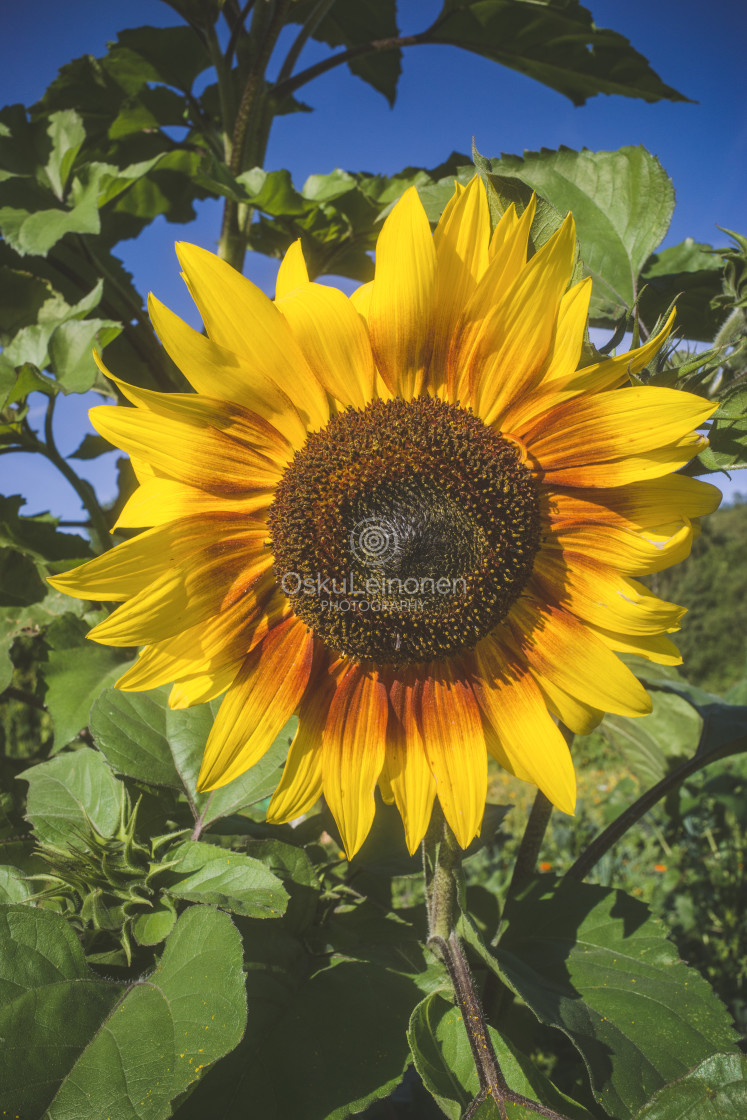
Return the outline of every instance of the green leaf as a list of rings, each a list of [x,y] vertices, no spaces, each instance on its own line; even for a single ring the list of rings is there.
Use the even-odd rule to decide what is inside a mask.
[[[98,752],[84,748],[69,754],[63,754],[25,770],[20,777],[29,783],[27,806],[27,816],[35,829],[38,839],[63,846],[78,841],[81,831],[86,831],[88,818],[104,836],[113,836],[119,824],[125,797],[124,787]]]
[[[30,272],[12,268],[3,265],[0,269],[0,333],[13,336],[20,328],[35,323],[39,309],[51,294],[51,288],[44,280]]]
[[[68,457],[72,459],[85,460],[90,460],[116,449],[110,442],[103,437],[95,434],[87,433],[76,450]]]
[[[31,363],[26,362],[15,370],[16,381],[4,401],[4,406],[19,403],[25,400],[31,392],[41,392],[48,396],[55,396],[59,389],[57,383],[43,374]]]
[[[212,1120],[245,1120],[248,1099],[261,1120],[287,1120],[290,1116],[309,1120],[343,1120],[364,1110],[372,1102],[387,1096],[398,1084],[409,1060],[405,1031],[412,1010],[421,994],[411,979],[368,964],[346,961],[320,970],[295,990],[292,963],[284,954],[273,968],[257,967],[250,969],[247,983],[251,1013],[247,1033],[239,1048],[209,1075],[180,1110],[180,1120],[201,1120],[208,1114]],[[293,1059],[293,1077],[288,1077],[288,1055]]]
[[[24,607],[42,600],[46,593],[46,587],[40,577],[36,566],[30,557],[13,549],[0,548],[0,606]]]
[[[739,1054],[717,1054],[707,1059],[691,1072],[679,1080],[661,1090],[636,1116],[634,1120],[741,1120],[747,1113],[747,1058]]]
[[[0,906],[0,1034],[6,1042],[0,1053],[0,1108],[9,1116],[38,1117],[42,1115],[56,1087],[82,1052],[118,1000],[121,990],[120,985],[95,979],[86,966],[81,946],[71,926],[58,915],[28,905]]]
[[[562,146],[558,151],[544,149],[537,153],[527,152],[521,157],[510,155],[491,161],[492,172],[502,177],[517,178],[535,190],[561,214],[573,211],[585,273],[592,276],[594,284],[590,318],[601,326],[613,323],[627,313],[634,303],[639,288],[638,275],[667,232],[674,205],[674,194],[671,181],[657,159],[640,146],[610,151],[576,151]]]
[[[186,92],[190,91],[196,78],[212,64],[203,38],[192,27],[181,25],[167,28],[144,26],[119,32],[116,45],[112,47],[106,61],[106,68],[124,88],[132,92],[139,91],[142,86],[151,82],[163,82]]]
[[[443,9],[427,37],[427,42],[450,43],[517,70],[560,92],[579,106],[596,93],[617,94],[652,101],[663,99],[688,100],[663,82],[625,37],[615,32],[595,25],[590,12],[579,4],[561,0],[550,0],[540,5],[532,0],[444,0]]]
[[[287,170],[267,172],[258,166],[236,177],[235,181],[244,188],[246,201],[250,201],[253,206],[273,216],[300,215],[308,212],[312,207],[310,203],[294,189],[290,174]]]
[[[395,0],[357,0],[356,4],[335,4],[328,6],[324,16],[313,28],[312,37],[330,46],[350,48],[361,44],[393,38],[398,35]],[[393,107],[395,101],[398,81],[401,70],[401,50],[398,48],[371,52],[353,57],[347,63],[349,70],[384,95]],[[290,18],[294,22],[303,24],[312,20],[317,9],[314,0],[302,0],[291,8]]]
[[[177,920],[177,915],[174,903],[168,898],[162,898],[152,910],[137,916],[134,921],[132,927],[133,935],[139,944],[145,946],[151,946],[161,943],[171,932]]]
[[[79,114],[73,110],[65,110],[51,114],[47,131],[52,141],[52,150],[45,170],[51,186],[55,194],[60,201],[64,200],[65,188],[76,157],[85,139],[85,130]]]
[[[27,899],[34,891],[34,885],[27,881],[17,867],[3,864],[0,868],[0,903],[4,905],[9,904],[20,903]]]
[[[220,701],[196,706],[185,710],[171,711],[167,707],[168,688],[144,693],[129,693],[105,690],[93,706],[90,725],[95,741],[117,772],[154,785],[164,785],[184,790],[196,816],[202,816],[203,827],[262,800],[274,791],[295,725],[295,718],[283,731],[264,757],[245,774],[211,794],[197,794],[196,783],[203,753]]]
[[[57,531],[57,520],[47,513],[31,517],[20,515],[19,511],[26,499],[18,495],[0,496],[0,546],[14,547],[41,562],[67,561],[82,558],[90,558],[90,546],[82,537],[72,534]]]
[[[674,946],[666,939],[661,922],[651,917],[646,906],[621,892],[570,881],[551,885],[546,874],[507,908],[504,917],[508,925],[495,951],[500,975],[543,1023],[560,1028],[569,1036],[585,1060],[595,1096],[611,1114],[625,1120],[657,1090],[715,1052],[734,1049],[735,1035],[728,1013],[701,976],[679,960]]]
[[[95,319],[75,320],[61,324],[51,335],[49,346],[50,364],[64,393],[84,393],[92,387],[98,375],[98,370],[91,351],[95,348],[101,351],[122,331],[122,324],[111,320]]]
[[[211,794],[196,794],[196,781],[205,747],[220,701],[216,701],[184,710],[166,711],[166,725],[170,749],[188,795],[201,815],[205,827],[222,817],[229,816],[267,797],[276,788],[288,748],[296,727],[296,717],[292,718],[260,761],[244,774]]]
[[[319,896],[322,886],[310,858],[303,848],[277,840],[249,841],[246,852],[280,879],[289,896],[283,923],[284,927],[295,933],[302,933],[312,922],[316,915]]]
[[[726,313],[714,311],[709,302],[721,292],[721,280],[722,258],[708,246],[688,238],[677,245],[653,254],[644,265],[641,274],[641,284],[645,284],[639,304],[640,317],[650,328],[665,313],[673,301],[677,299],[677,326],[686,340],[712,341]]]
[[[168,850],[167,862],[178,861],[170,873],[166,892],[176,898],[219,906],[234,913],[256,918],[277,918],[285,911],[288,895],[279,879],[261,862],[241,853],[226,850],[204,842],[187,840]]]
[[[653,710],[650,715],[634,719],[615,715],[606,716],[600,729],[610,744],[623,755],[637,777],[650,786],[661,780],[673,766],[694,754],[700,740],[703,722],[696,709],[684,697],[655,690],[652,694]]]
[[[51,623],[46,635],[50,650],[47,664],[42,668],[47,687],[45,700],[54,724],[54,750],[58,750],[78,736],[82,729],[88,726],[91,707],[103,689],[110,687],[117,678],[122,675],[132,657],[132,651],[102,646],[87,640],[92,619],[84,620],[71,614],[67,614]]]
[[[425,1085],[449,1120],[460,1120],[463,1110],[476,1096],[480,1087],[473,1057],[460,1011],[440,993],[435,992],[428,995],[414,1010],[408,1030],[408,1040],[415,1066]],[[591,1114],[555,1088],[553,1084],[537,1070],[532,1061],[519,1051],[493,1028],[488,1029],[501,1070],[511,1090],[553,1109],[570,1120],[591,1120]],[[510,1120],[529,1120],[537,1114],[519,1105],[506,1105]]]
[[[91,710],[89,727],[95,742],[116,772],[152,785],[182,789],[182,782],[171,753],[166,736],[166,692],[128,693],[109,688],[101,691]]]
[[[131,986],[119,1005],[93,1037],[66,1077],[44,1115],[44,1120],[78,1120],[81,1116],[126,1117],[141,1120],[161,1120],[170,1114],[169,1102],[195,1082],[205,1068],[238,1044],[247,1018],[241,965],[242,961],[241,938],[228,917],[207,907],[192,907],[182,915],[167,941],[160,963],[152,975]]]
[[[88,168],[81,173],[81,178],[74,178],[70,197],[73,204],[70,209],[40,209],[32,212],[8,206],[0,207],[0,231],[11,246],[22,256],[29,254],[45,256],[54,245],[68,233],[100,233],[100,223],[97,200],[98,190],[97,179]]]

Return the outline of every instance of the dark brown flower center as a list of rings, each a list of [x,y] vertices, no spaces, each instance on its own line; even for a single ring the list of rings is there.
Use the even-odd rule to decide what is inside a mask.
[[[362,410],[349,409],[333,417],[322,431],[310,435],[285,472],[268,515],[277,579],[296,612],[330,648],[355,660],[397,666],[442,659],[474,646],[504,618],[526,584],[541,540],[537,489],[513,442],[487,428],[471,411],[425,396],[412,400],[374,401]]]

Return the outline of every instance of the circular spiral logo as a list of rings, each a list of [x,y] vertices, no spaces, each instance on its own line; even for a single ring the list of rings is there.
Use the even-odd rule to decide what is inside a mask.
[[[372,517],[359,520],[350,532],[349,537],[351,551],[356,558],[366,566],[381,566],[391,559],[398,547],[398,540],[396,532],[377,518]]]

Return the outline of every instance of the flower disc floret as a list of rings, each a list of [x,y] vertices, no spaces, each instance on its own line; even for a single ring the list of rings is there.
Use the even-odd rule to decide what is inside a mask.
[[[311,435],[286,470],[268,515],[277,578],[298,616],[335,652],[382,667],[424,663],[472,648],[504,618],[526,584],[541,540],[537,489],[515,443],[490,430],[469,410],[424,396],[407,402],[399,399],[373,402],[362,410],[348,409],[333,417],[322,431]]]

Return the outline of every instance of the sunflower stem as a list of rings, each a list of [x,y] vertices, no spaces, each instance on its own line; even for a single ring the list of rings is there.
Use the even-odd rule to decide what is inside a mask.
[[[467,1116],[488,1096],[493,1096],[497,1103],[501,1120],[507,1120],[507,1113],[503,1102],[509,1090],[501,1071],[488,1031],[485,1018],[468,964],[455,930],[459,912],[459,881],[461,870],[461,849],[449,825],[444,820],[441,836],[431,851],[432,874],[428,883],[428,863],[426,859],[426,883],[428,898],[429,932],[428,945],[442,960],[449,974],[468,1037],[479,1079],[480,1091]]]
[[[567,1120],[561,1114],[510,1089],[501,1070],[489,1032],[486,1019],[467,960],[456,932],[456,925],[460,914],[461,874],[461,849],[448,824],[443,819],[439,825],[435,821],[422,845],[426,893],[426,907],[429,927],[428,946],[443,962],[449,975],[468,1038],[478,1076],[480,1090],[461,1119],[468,1120],[476,1116],[481,1105],[490,1097],[495,1101],[501,1120],[508,1120],[506,1104],[516,1104],[548,1120]]]
[[[538,789],[533,803],[517,855],[506,898],[514,897],[534,874],[539,853],[553,809],[552,802]]]

